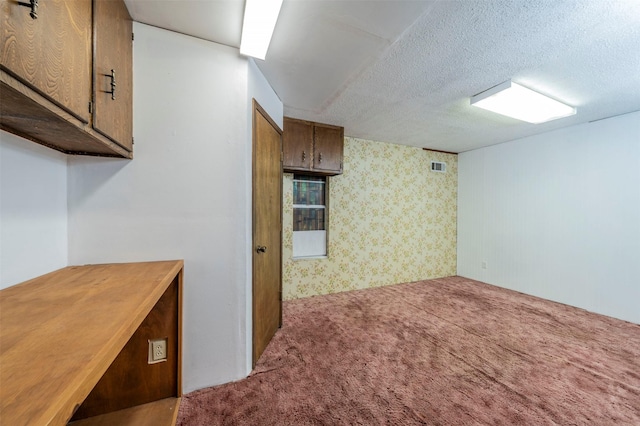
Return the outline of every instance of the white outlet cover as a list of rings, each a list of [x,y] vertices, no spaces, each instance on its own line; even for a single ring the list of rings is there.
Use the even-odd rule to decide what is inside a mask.
[[[149,344],[148,363],[151,364],[167,361],[167,337],[162,339],[157,339],[149,340]]]

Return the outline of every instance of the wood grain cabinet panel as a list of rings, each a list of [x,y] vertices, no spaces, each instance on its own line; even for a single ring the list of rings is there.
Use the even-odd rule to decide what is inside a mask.
[[[83,419],[177,396],[178,384],[178,317],[179,287],[177,276],[119,354],[76,412],[72,420]],[[159,363],[149,364],[147,354],[150,339],[167,338],[167,360]]]
[[[120,1],[106,0],[95,0],[94,11],[95,61],[94,65],[95,91],[95,107],[93,127],[99,132],[108,137],[128,150],[132,150],[132,95],[133,91],[132,56],[132,20],[124,3]],[[112,89],[111,81],[115,79],[115,93],[111,93]]]
[[[285,170],[308,170],[312,167],[313,141],[313,123],[305,121],[291,119],[284,117],[283,144],[283,164]]]
[[[334,173],[342,173],[343,152],[344,140],[344,131],[342,127],[331,126],[316,124],[314,127],[314,169]]]
[[[1,48],[2,68],[85,123],[89,123],[90,115],[88,104],[91,99],[91,63],[92,57],[91,0],[76,0],[72,1],[56,0],[39,1],[36,11],[37,19],[30,17],[30,8],[21,5],[15,0],[0,0],[0,7],[2,14]]]
[[[112,156],[132,158],[132,22],[123,0],[40,0],[36,10],[37,20],[31,16],[29,1],[0,0],[2,28],[0,32],[0,128],[30,140],[69,154]]]
[[[288,172],[299,172],[317,175],[331,176],[341,174],[343,170],[344,128],[341,127],[284,117],[283,144],[283,171]]]

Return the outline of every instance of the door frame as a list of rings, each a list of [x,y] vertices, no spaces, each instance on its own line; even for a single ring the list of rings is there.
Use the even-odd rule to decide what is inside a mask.
[[[257,362],[255,351],[256,305],[255,290],[255,260],[256,252],[255,248],[257,243],[255,240],[256,204],[256,195],[255,186],[256,178],[255,174],[257,134],[256,129],[256,114],[262,115],[267,121],[277,132],[280,136],[281,143],[280,148],[280,172],[279,176],[280,198],[279,206],[281,219],[279,225],[280,229],[279,238],[280,247],[279,266],[279,297],[280,301],[279,318],[279,324],[278,328],[282,327],[282,253],[283,231],[282,221],[283,197],[283,180],[282,163],[283,159],[282,146],[282,142],[283,132],[262,106],[253,97],[252,102],[252,176],[252,236],[251,240],[252,284],[252,314],[251,363],[252,370]]]

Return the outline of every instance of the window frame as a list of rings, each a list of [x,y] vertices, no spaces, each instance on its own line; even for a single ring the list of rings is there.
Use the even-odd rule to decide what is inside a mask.
[[[328,257],[328,239],[329,217],[329,178],[326,176],[320,176],[301,173],[297,173],[293,175],[292,186],[293,203],[292,206],[292,227],[293,239],[292,256],[294,260],[320,258],[324,258]],[[323,194],[324,204],[295,204],[296,196],[296,182],[321,183],[324,189]],[[302,209],[323,209],[323,229],[307,230],[296,230],[296,216],[295,211]]]

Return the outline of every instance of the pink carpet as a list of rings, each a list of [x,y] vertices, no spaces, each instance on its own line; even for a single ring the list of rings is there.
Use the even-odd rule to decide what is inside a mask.
[[[518,424],[529,425],[640,425],[640,326],[459,277],[447,278],[295,300],[284,303],[283,324],[248,379],[184,395],[179,414],[179,425],[510,425]]]

